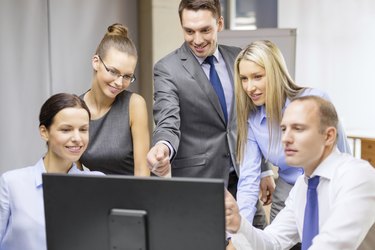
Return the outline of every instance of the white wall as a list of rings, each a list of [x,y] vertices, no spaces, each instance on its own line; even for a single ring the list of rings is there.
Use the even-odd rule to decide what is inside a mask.
[[[347,131],[358,129],[375,131],[375,65],[374,61],[375,55],[375,0],[279,0],[278,20],[279,28],[297,28],[297,47],[296,70],[296,79],[299,84],[320,88],[328,92],[337,109]]]
[[[179,0],[153,0],[152,4],[153,22],[153,58],[155,63],[160,59],[174,50],[178,48],[182,45],[183,41],[183,34],[182,29],[180,23],[178,12]]]

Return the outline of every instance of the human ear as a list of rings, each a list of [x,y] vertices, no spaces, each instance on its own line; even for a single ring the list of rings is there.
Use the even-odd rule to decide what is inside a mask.
[[[92,59],[92,66],[95,71],[97,71],[99,67],[99,59],[98,55],[94,55]]]
[[[40,125],[42,126],[39,126],[39,130],[41,137],[44,141],[48,142],[49,137],[48,134],[48,130],[44,125]]]
[[[335,144],[337,136],[337,132],[336,128],[332,127],[328,127],[327,129],[326,127],[326,143],[327,145],[331,145]]]
[[[224,28],[224,19],[221,15],[218,20],[218,32],[221,32]]]

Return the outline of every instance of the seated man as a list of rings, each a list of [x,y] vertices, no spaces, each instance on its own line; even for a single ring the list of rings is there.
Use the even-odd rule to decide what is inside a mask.
[[[226,192],[226,221],[227,231],[232,233],[232,243],[237,250],[246,249],[288,249],[302,240],[302,249],[375,249],[375,171],[368,162],[354,158],[350,155],[340,153],[336,148],[336,142],[338,118],[335,109],[331,103],[319,97],[313,96],[306,96],[295,99],[286,109],[281,122],[282,140],[287,163],[292,166],[300,166],[304,168],[305,174],[299,177],[286,202],[286,207],[280,212],[272,223],[263,231],[255,228],[245,219],[241,219],[236,202],[229,192]]]

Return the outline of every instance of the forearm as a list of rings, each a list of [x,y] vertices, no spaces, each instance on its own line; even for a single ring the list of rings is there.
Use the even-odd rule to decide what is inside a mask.
[[[148,133],[146,134],[148,135],[135,137],[136,140],[133,141],[133,145],[134,165],[134,176],[150,176],[150,171],[147,165],[147,155],[149,148],[149,138]]]
[[[238,205],[241,213],[244,217],[246,219],[250,222],[252,222],[256,211],[256,204],[258,200],[259,196],[260,182],[260,167],[257,168],[252,165],[240,165],[241,172],[238,183],[237,198]]]
[[[243,218],[242,217],[240,228],[237,233],[233,234],[231,240],[235,249],[240,250],[259,250],[278,249],[274,247],[277,246],[274,241],[271,240],[267,234],[263,231],[259,229],[254,228],[250,222]]]
[[[152,147],[158,142],[162,140],[168,141],[176,151],[178,147],[180,135],[180,111],[179,100],[178,96],[177,91],[170,73],[167,69],[159,65],[156,65],[154,71],[155,71],[154,80],[154,101],[153,112],[155,123],[155,128],[153,132],[152,141]]]

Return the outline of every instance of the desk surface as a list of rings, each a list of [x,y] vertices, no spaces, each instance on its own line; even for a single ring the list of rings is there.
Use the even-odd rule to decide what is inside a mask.
[[[357,139],[374,140],[375,142],[375,130],[364,130],[356,129],[346,130],[347,136],[348,138]]]

